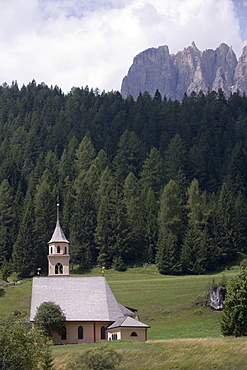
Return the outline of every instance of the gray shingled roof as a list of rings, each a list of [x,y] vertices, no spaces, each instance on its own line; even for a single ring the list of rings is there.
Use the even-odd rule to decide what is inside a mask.
[[[121,317],[118,319],[112,324],[107,327],[107,329],[111,329],[119,327],[125,327],[142,328],[147,328],[151,327],[131,317],[127,316],[128,317],[124,316],[126,317]]]
[[[65,314],[67,321],[114,321],[126,315],[135,316],[135,314],[117,302],[105,278],[101,276],[97,277],[67,277],[62,275],[54,277],[34,277],[33,280],[31,305],[30,320],[33,321],[36,314],[37,309],[41,303],[51,301],[59,305]]]
[[[64,242],[69,243],[69,242],[65,236],[65,235],[61,227],[59,220],[59,218],[57,218],[56,226],[51,239],[48,243],[49,244],[55,242]]]

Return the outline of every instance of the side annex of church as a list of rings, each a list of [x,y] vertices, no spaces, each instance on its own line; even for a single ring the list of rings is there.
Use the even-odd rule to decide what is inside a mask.
[[[33,278],[31,304],[30,317],[30,321],[33,322],[38,308],[42,302],[53,302],[61,307],[66,317],[66,332],[61,336],[55,333],[52,338],[54,344],[90,343],[111,340],[136,340],[142,342],[147,341],[147,330],[149,326],[139,321],[136,312],[118,303],[111,290],[104,276],[82,277],[74,277],[69,275],[69,263],[70,259],[69,250],[69,242],[65,236],[60,224],[59,217],[59,205],[57,205],[57,219],[56,226],[50,241],[48,243],[48,277],[42,277],[38,276]]]

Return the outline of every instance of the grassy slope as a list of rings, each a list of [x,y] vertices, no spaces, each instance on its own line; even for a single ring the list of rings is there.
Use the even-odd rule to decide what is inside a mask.
[[[214,369],[223,370],[247,370],[247,343],[246,339],[240,338],[205,338],[203,339],[187,339],[167,340],[159,342],[135,343],[137,342],[112,342],[111,345],[123,355],[123,360],[121,364],[120,369],[128,370],[132,369],[145,370],[169,370],[173,369],[204,370]],[[55,366],[56,370],[64,370],[66,363],[84,350],[93,346],[103,344],[85,345],[78,345],[58,346],[54,347],[53,351]]]
[[[124,354],[123,369],[224,369],[247,369],[247,344],[245,339],[221,338],[220,327],[221,313],[213,311],[208,307],[203,307],[195,303],[202,301],[213,278],[217,281],[222,280],[222,274],[194,276],[173,277],[160,275],[154,266],[148,266],[143,268],[128,269],[127,272],[106,271],[105,276],[118,301],[127,306],[138,309],[141,321],[150,325],[148,336],[150,342],[144,344],[133,342],[112,343]],[[17,285],[6,288],[0,288],[0,310],[1,316],[6,316],[10,311],[19,310],[28,312],[30,307],[31,285],[31,279]],[[70,356],[79,352],[91,345],[80,345],[76,346],[62,346],[54,347],[53,351],[55,357],[56,369],[62,369]],[[86,275],[101,275],[101,270],[95,269]],[[226,271],[226,277],[230,278],[237,270]]]

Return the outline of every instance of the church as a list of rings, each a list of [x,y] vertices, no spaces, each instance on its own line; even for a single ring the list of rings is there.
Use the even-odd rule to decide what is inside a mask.
[[[53,302],[60,306],[66,317],[66,332],[61,336],[55,333],[52,338],[54,344],[66,344],[99,342],[109,340],[136,340],[144,343],[147,339],[147,330],[149,326],[139,321],[136,312],[118,303],[111,290],[104,276],[86,277],[74,277],[69,275],[69,242],[66,238],[60,224],[59,217],[59,205],[57,205],[57,220],[54,232],[48,244],[48,277],[43,277],[37,276],[33,278],[31,304],[30,317],[30,321],[33,322],[38,308],[42,302]]]

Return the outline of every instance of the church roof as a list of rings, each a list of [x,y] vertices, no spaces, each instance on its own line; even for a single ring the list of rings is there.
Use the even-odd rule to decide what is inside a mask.
[[[60,224],[59,219],[57,219],[56,226],[51,239],[48,243],[49,244],[55,242],[64,242],[69,243],[69,242],[65,236],[65,235],[62,229]]]
[[[107,329],[111,329],[120,327],[124,327],[141,328],[147,328],[151,327],[133,318],[128,316],[123,316],[125,317],[121,317],[112,324],[107,327]]]
[[[53,277],[34,277],[33,280],[31,305],[30,320],[33,321],[37,310],[41,303],[51,301],[60,306],[66,317],[66,321],[115,321],[122,317],[127,315],[131,316],[135,316],[135,313],[118,303],[113,294],[105,278],[101,276],[97,277],[81,277],[59,276]]]

